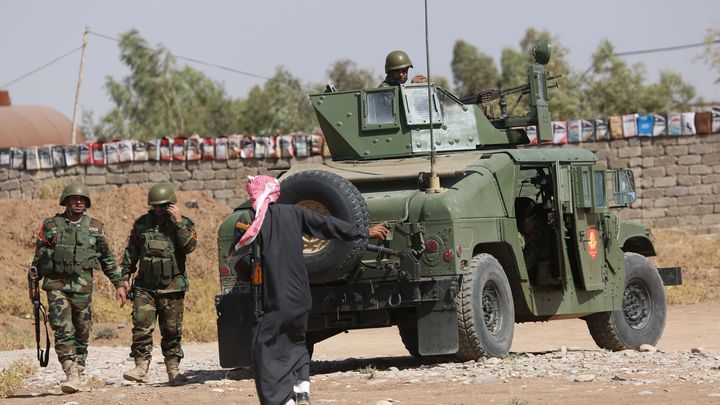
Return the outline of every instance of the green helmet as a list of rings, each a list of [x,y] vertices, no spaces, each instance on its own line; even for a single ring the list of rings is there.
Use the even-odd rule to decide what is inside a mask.
[[[385,73],[388,74],[392,70],[400,69],[404,68],[413,67],[412,63],[408,55],[404,51],[396,50],[389,53],[386,58],[385,65]]]
[[[66,186],[63,190],[60,196],[59,205],[65,206],[65,201],[67,197],[74,196],[81,196],[86,198],[86,208],[90,208],[91,202],[89,191],[87,187],[83,184],[79,182],[73,182]]]
[[[173,204],[177,203],[177,199],[173,188],[170,184],[166,183],[160,183],[155,185],[149,190],[148,195],[148,205],[157,205],[169,203]]]

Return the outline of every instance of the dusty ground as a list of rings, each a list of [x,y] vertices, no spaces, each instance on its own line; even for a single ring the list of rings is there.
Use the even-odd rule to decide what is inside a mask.
[[[419,361],[408,357],[395,328],[357,331],[335,337],[317,345],[313,365],[313,399],[315,404],[332,403],[397,404],[467,404],[490,403],[506,404],[579,403],[720,403],[720,254],[718,234],[699,235],[691,230],[655,230],[659,257],[652,259],[659,266],[683,265],[684,286],[667,288],[669,302],[695,304],[670,306],[668,322],[658,353],[609,353],[597,349],[582,321],[574,320],[537,324],[517,325],[512,353],[507,359],[458,364],[444,358]],[[89,365],[82,393],[69,396],[60,394],[58,383],[63,377],[53,352],[50,368],[39,370],[14,397],[0,403],[26,404],[163,403],[183,404],[214,403],[257,403],[253,382],[248,371],[232,372],[218,368],[216,343],[187,344],[184,365],[192,383],[181,387],[166,387],[162,364],[153,364],[153,381],[149,386],[123,385],[122,370],[129,367],[129,308],[120,309],[110,298],[110,286],[102,275],[98,279],[94,308],[95,325],[92,337]],[[61,186],[49,184],[47,200],[0,200],[0,221],[6,234],[0,254],[0,287],[0,349],[19,349],[33,345],[24,271],[32,256],[34,234],[42,219],[58,210],[56,198]],[[185,214],[196,220],[201,240],[198,251],[189,257],[192,289],[188,295],[184,333],[187,341],[207,341],[216,336],[212,298],[218,289],[215,243],[217,225],[230,210],[200,193],[177,193]],[[91,214],[104,220],[114,253],[119,256],[132,220],[145,211],[145,190],[133,187],[94,194]],[[34,358],[34,350],[0,351],[0,370],[19,357]],[[100,330],[108,332],[109,339],[98,339]],[[190,208],[187,204],[194,200],[198,208]]]
[[[586,403],[618,404],[695,403],[720,403],[720,311],[716,310],[720,303],[703,303],[692,305],[670,306],[664,337],[657,346],[658,353],[621,352],[611,353],[597,349],[582,321],[572,320],[517,325],[511,356],[502,360],[493,359],[461,364],[450,362],[445,358],[420,361],[408,357],[395,328],[356,331],[332,338],[317,345],[313,362],[313,398],[315,404],[329,403],[384,404],[383,400],[399,404],[468,404],[491,403],[505,404]],[[229,371],[218,368],[215,343],[187,345],[184,365],[193,383],[178,387],[165,386],[161,363],[154,363],[152,385],[124,385],[119,377],[122,369],[129,367],[126,347],[97,347],[91,350],[91,359],[85,386],[82,392],[70,396],[60,394],[57,384],[61,374],[54,358],[44,377],[33,380],[14,397],[1,402],[16,404],[164,403],[182,404],[215,403],[258,403],[252,380],[248,371]],[[0,367],[13,359],[33,352],[0,352]],[[559,350],[563,345],[569,350],[566,354]]]

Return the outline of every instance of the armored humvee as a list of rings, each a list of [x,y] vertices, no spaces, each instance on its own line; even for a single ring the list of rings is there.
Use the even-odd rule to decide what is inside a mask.
[[[404,345],[413,356],[455,354],[462,360],[508,355],[515,323],[574,318],[584,319],[595,342],[602,348],[621,350],[659,342],[667,316],[664,286],[682,283],[680,268],[657,269],[646,257],[656,255],[650,231],[640,224],[619,219],[611,208],[630,206],[637,198],[631,170],[609,170],[587,149],[521,147],[530,142],[524,127],[535,126],[540,144],[552,140],[547,73],[543,70],[550,57],[549,45],[542,44],[534,49],[534,61],[527,68],[527,84],[507,91],[489,91],[461,98],[431,84],[413,84],[310,95],[311,100],[333,159],[322,164],[294,166],[282,176],[281,202],[294,203],[364,226],[385,221],[391,232],[386,241],[326,241],[305,239],[305,259],[310,278],[313,304],[308,323],[307,346],[351,329],[397,326]],[[243,311],[249,304],[249,285],[227,263],[237,219],[251,208],[246,202],[222,223],[217,237],[222,292],[217,298],[220,362],[223,367],[241,366],[238,351],[246,350],[239,331],[253,321]],[[520,206],[531,201],[543,223],[541,238],[529,238],[522,230]],[[540,243],[554,282],[540,283],[537,263],[525,262],[535,243]],[[515,118],[508,114],[504,96],[514,92],[527,97],[527,114]],[[488,102],[499,97],[500,115],[494,118],[489,111]]]

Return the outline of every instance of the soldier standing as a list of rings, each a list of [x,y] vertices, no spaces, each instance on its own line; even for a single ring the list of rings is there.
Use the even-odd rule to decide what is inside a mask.
[[[133,283],[134,301],[132,314],[133,322],[131,354],[135,361],[135,368],[124,373],[123,378],[131,381],[148,382],[147,374],[153,348],[152,335],[157,317],[161,333],[161,347],[170,383],[180,383],[187,380],[185,376],[179,372],[179,365],[183,355],[181,344],[181,335],[184,306],[184,296],[189,286],[186,270],[186,255],[194,251],[197,243],[197,237],[193,223],[188,217],[182,216],[177,205],[177,199],[172,186],[166,183],[159,183],[150,189],[148,195],[148,205],[152,207],[148,212],[136,220],[130,233],[124,253],[122,263],[123,274],[127,281],[134,272],[138,271]]]
[[[36,240],[36,250],[32,265],[38,269],[40,277],[44,278],[42,289],[47,292],[50,324],[54,332],[55,348],[59,361],[66,376],[66,381],[62,383],[61,390],[65,393],[73,393],[79,390],[80,376],[84,371],[86,363],[89,334],[92,326],[91,305],[93,286],[93,270],[100,268],[116,288],[116,296],[124,306],[126,299],[126,291],[122,275],[110,250],[105,236],[102,222],[85,214],[86,209],[92,207],[88,187],[75,181],[64,188],[59,201],[60,205],[65,207],[65,211],[44,220]]]
[[[403,84],[407,82],[409,68],[413,67],[412,63],[408,55],[404,51],[396,50],[391,52],[386,56],[385,67],[386,76],[383,82],[380,83],[379,87],[385,87]],[[411,83],[421,83],[426,81],[426,78],[422,75],[417,75],[412,78]]]

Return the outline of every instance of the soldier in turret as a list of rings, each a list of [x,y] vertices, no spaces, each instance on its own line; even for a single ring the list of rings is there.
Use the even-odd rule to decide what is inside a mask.
[[[170,184],[160,182],[150,189],[148,195],[148,204],[151,208],[148,212],[136,220],[130,233],[124,253],[122,263],[123,274],[127,280],[137,271],[133,284],[134,299],[132,316],[133,322],[131,354],[135,361],[135,368],[124,373],[123,379],[140,382],[148,382],[148,371],[153,346],[152,337],[156,319],[158,319],[161,335],[161,346],[169,382],[174,383],[183,383],[188,379],[178,371],[183,354],[181,343],[181,335],[184,306],[184,296],[189,286],[186,268],[186,255],[194,251],[197,244],[197,235],[192,221],[187,217],[181,215],[174,190]]]
[[[408,80],[408,69],[413,67],[412,63],[408,55],[404,51],[396,50],[391,52],[386,56],[385,67],[386,76],[383,82],[380,83],[379,87],[385,87],[403,84]],[[411,83],[422,83],[426,81],[425,76],[418,74],[412,78]]]
[[[91,306],[93,287],[93,270],[100,269],[110,280],[116,289],[116,296],[124,306],[126,299],[126,290],[121,272],[109,248],[102,222],[85,214],[86,210],[92,206],[88,188],[81,183],[73,182],[63,189],[59,201],[60,205],[65,207],[65,211],[44,220],[36,239],[36,250],[32,265],[37,268],[40,275],[44,280],[41,288],[47,292],[50,324],[54,332],[56,353],[67,380],[60,385],[63,393],[74,393],[80,389],[80,377],[85,368],[87,355],[88,341],[92,325]]]

